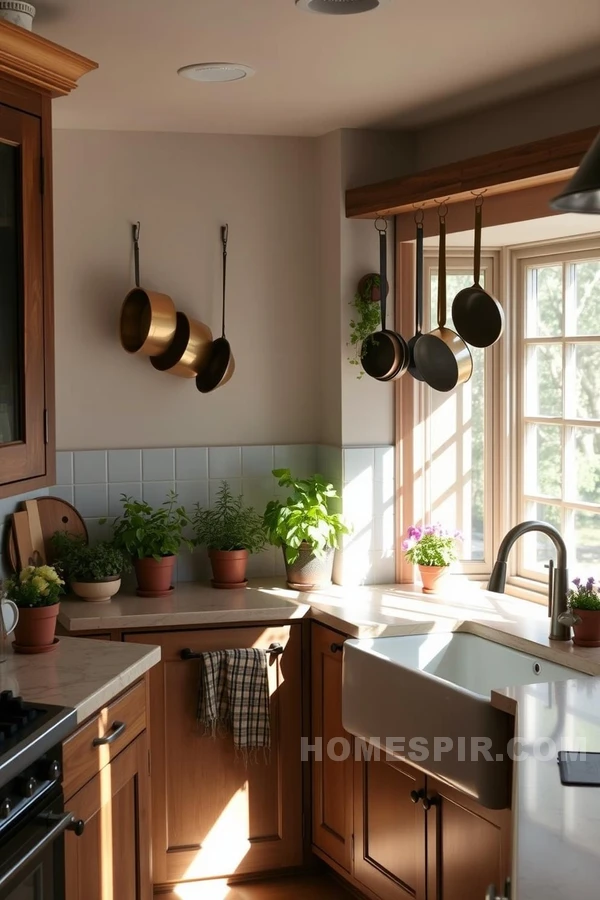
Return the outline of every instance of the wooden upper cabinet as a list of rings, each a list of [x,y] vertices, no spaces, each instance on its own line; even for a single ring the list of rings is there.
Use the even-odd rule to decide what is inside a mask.
[[[76,86],[77,79],[96,64],[20,28],[0,21],[0,498],[53,484],[55,480],[54,397],[54,330],[53,291],[51,97],[67,93]]]
[[[162,659],[150,672],[150,707],[152,778],[154,884],[162,885],[239,875],[247,876],[303,864],[301,736],[302,732],[301,627],[281,625],[127,635],[125,640],[161,645]],[[259,753],[256,760],[245,761],[235,748],[230,735],[206,735],[197,719],[200,661],[180,659],[180,650],[190,647],[194,652],[257,647],[265,649],[277,641],[284,646],[284,653],[269,662],[271,742],[270,753]]]
[[[352,801],[353,791],[353,774],[352,753],[346,760],[338,759],[327,752],[328,743],[342,738],[352,744],[352,737],[344,731],[342,723],[342,648],[345,637],[336,632],[317,624],[313,624],[311,638],[312,702],[312,722],[313,742],[321,742],[321,752],[312,756],[312,784],[313,804],[312,845],[348,872],[351,868],[353,817]],[[343,748],[341,744],[334,746],[335,754],[340,754]]]

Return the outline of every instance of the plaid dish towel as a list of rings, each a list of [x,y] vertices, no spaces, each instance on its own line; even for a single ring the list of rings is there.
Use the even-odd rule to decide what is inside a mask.
[[[231,731],[235,747],[247,762],[249,758],[255,759],[259,749],[266,751],[270,748],[270,725],[268,671],[268,657],[264,650],[252,648],[209,652],[202,655],[200,688],[199,692],[198,717],[208,732],[214,736],[224,730]]]

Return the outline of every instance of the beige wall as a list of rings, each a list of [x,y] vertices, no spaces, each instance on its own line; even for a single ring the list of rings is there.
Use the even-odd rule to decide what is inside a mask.
[[[58,449],[75,449],[312,442],[319,440],[320,407],[319,320],[322,297],[318,295],[316,210],[317,184],[317,145],[311,139],[72,131],[56,131],[55,136],[55,252],[57,419]],[[230,222],[227,332],[236,356],[236,372],[230,384],[208,396],[199,395],[193,382],[156,372],[146,359],[125,354],[117,339],[118,308],[133,280],[130,223],[138,217],[141,221],[142,284],[171,294],[180,309],[208,323],[216,334],[220,328],[220,224]]]

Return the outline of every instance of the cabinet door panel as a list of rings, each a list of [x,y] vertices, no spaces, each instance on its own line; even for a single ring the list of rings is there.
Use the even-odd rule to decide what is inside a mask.
[[[44,426],[45,390],[44,351],[45,344],[41,176],[41,121],[37,117],[0,105],[0,458],[1,484],[16,482],[46,474],[46,462]]]
[[[510,872],[510,839],[511,827],[510,810],[488,810],[458,791],[432,778],[427,778],[427,792],[436,802],[428,814],[428,882],[430,889],[431,900],[464,900],[471,897],[484,897],[490,884],[503,885]]]
[[[147,900],[151,895],[151,868],[149,822],[148,744],[145,731],[70,799],[66,805],[69,811],[85,821],[85,829],[81,838],[67,831],[65,843],[66,900]]]
[[[336,760],[327,755],[327,746],[330,739],[344,738],[351,743],[353,738],[344,731],[342,723],[342,652],[331,650],[332,645],[341,645],[344,639],[341,635],[322,626],[312,624],[312,702],[313,740],[322,739],[322,759],[313,758],[312,769],[313,799],[313,844],[349,872],[351,865],[351,846],[353,822],[352,798],[353,786],[353,766],[351,755],[346,761]]]
[[[421,804],[414,804],[411,799],[411,791],[424,790],[425,779],[422,774],[408,765],[396,761],[386,762],[383,753],[381,760],[364,760],[355,764],[355,847],[354,874],[357,879],[384,900],[399,900],[410,897],[425,900],[425,814]]]
[[[152,752],[154,881],[161,884],[253,873],[302,864],[303,854],[302,831],[302,771],[300,738],[302,733],[300,627],[281,626],[201,630],[175,633],[127,635],[127,640],[162,645],[162,661],[150,672],[150,711]],[[246,647],[266,648],[275,641],[285,646],[284,655],[272,659],[269,669],[271,731],[271,750],[245,765],[228,735],[206,736],[196,718],[199,678],[199,661],[181,661],[179,651],[188,646],[195,652]]]

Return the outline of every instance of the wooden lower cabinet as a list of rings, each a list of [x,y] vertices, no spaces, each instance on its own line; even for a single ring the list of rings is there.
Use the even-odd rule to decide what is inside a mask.
[[[314,623],[311,632],[312,712],[312,742],[321,741],[321,752],[312,756],[312,842],[314,847],[346,871],[351,871],[353,819],[353,766],[352,755],[344,760],[334,758],[327,753],[328,742],[341,738],[352,744],[352,737],[343,730],[342,719],[342,647],[345,637],[336,632]],[[343,746],[335,745],[335,753],[341,753]]]
[[[153,862],[155,886],[214,878],[253,875],[303,864],[302,771],[301,748],[302,722],[301,625],[210,629],[164,633],[127,634],[124,640],[161,645],[162,659],[150,672],[150,700],[153,826]],[[212,650],[251,647],[266,648],[277,641],[285,646],[282,656],[272,658],[269,668],[271,731],[271,753],[247,764],[236,752],[230,736],[206,736],[196,718],[200,669],[198,660],[181,660],[180,651],[186,647],[198,653]]]
[[[85,822],[85,829],[80,838],[68,831],[65,837],[65,850],[66,900],[149,900],[152,894],[151,869],[148,752],[147,732],[145,730],[72,796],[65,801],[66,810]]]
[[[372,759],[355,763],[355,841],[354,878],[383,900],[483,900],[490,884],[503,885],[510,872],[510,843],[511,827],[510,810],[487,810],[459,791],[425,775],[409,764],[385,760],[383,753],[380,760]]]
[[[427,814],[428,900],[463,900],[484,898],[490,884],[504,885],[506,878],[510,876],[511,845],[511,810],[490,810],[481,806],[466,795],[434,779],[427,777],[427,795],[432,804]]]
[[[425,776],[409,765],[399,762],[386,762],[383,753],[381,759],[364,760],[355,762],[355,832],[354,877],[362,884],[383,900],[395,900],[399,898],[413,898],[425,900],[426,848],[425,814],[420,803],[413,803],[410,792],[425,792]]]

